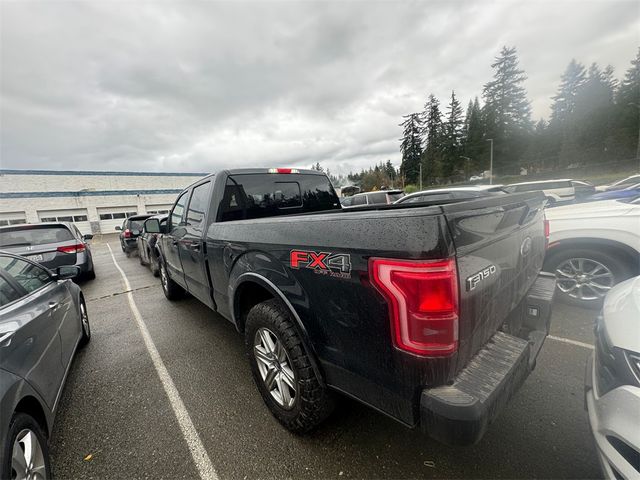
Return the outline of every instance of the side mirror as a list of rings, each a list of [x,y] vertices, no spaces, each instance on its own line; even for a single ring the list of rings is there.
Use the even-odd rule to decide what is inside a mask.
[[[116,231],[120,231],[122,230],[121,226],[116,226],[115,229]]]
[[[82,236],[83,240],[90,240],[95,236],[92,234],[86,234]]]
[[[76,266],[61,266],[55,269],[55,280],[61,280],[70,279],[78,277],[80,273],[80,268]]]
[[[144,223],[144,230],[148,233],[162,233],[162,231],[159,220],[155,218],[148,218]]]

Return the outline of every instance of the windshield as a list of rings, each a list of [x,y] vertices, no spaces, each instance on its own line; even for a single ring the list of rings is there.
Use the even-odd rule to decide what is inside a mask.
[[[45,245],[47,244],[64,242],[75,239],[70,230],[65,227],[59,226],[35,226],[37,227],[23,228],[18,227],[16,228],[0,229],[0,247]]]

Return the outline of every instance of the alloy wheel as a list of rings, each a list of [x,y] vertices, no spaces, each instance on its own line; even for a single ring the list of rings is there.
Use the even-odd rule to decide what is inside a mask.
[[[23,480],[37,480],[46,479],[46,466],[42,447],[35,433],[29,429],[24,429],[19,432],[14,442],[11,461],[11,471],[12,479]]]
[[[586,258],[571,258],[564,261],[558,265],[555,271],[558,289],[567,295],[578,300],[588,301],[597,300],[604,297],[609,290],[615,285],[615,279],[613,273],[607,266],[595,260]]]
[[[296,399],[296,376],[291,366],[292,364],[282,342],[273,332],[266,328],[262,327],[257,330],[255,335],[253,351],[260,374],[265,386],[278,405],[285,409],[289,410],[295,405]]]
[[[168,279],[166,271],[166,269],[162,263],[160,265],[160,271],[161,283],[164,290],[167,291]]]
[[[81,321],[83,330],[86,337],[90,337],[90,328],[87,311],[86,312],[86,307],[84,301],[81,301],[80,303]]]

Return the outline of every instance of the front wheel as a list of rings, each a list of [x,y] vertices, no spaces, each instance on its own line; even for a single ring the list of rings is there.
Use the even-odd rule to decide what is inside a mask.
[[[154,277],[159,277],[160,275],[160,270],[159,261],[158,257],[151,252],[149,252],[150,269]]]
[[[85,302],[83,298],[81,298],[80,301],[81,338],[80,343],[80,347],[84,346],[90,342],[91,338],[91,332],[87,310]]]
[[[622,259],[613,252],[609,253],[605,250],[601,252],[590,249],[575,249],[560,252],[551,256],[545,263],[546,270],[555,274],[556,278],[557,292],[559,299],[566,303],[582,307],[595,309],[600,308],[607,293],[614,285],[631,277],[632,273]]]
[[[166,266],[162,259],[159,259],[160,267],[160,275],[161,283],[165,297],[170,300],[178,300],[184,295],[184,291],[180,285],[179,285],[170,278],[166,268]]]
[[[303,343],[289,312],[279,301],[273,299],[261,303],[253,307],[248,314],[245,331],[245,344],[254,380],[262,398],[273,415],[284,427],[295,433],[303,433],[311,430],[323,422],[330,414],[334,407],[333,395],[320,381],[312,366],[309,353]]]
[[[1,467],[1,478],[12,479],[51,479],[51,471],[47,441],[40,425],[30,415],[23,413],[16,413],[11,419],[8,434],[4,446],[4,463]]]

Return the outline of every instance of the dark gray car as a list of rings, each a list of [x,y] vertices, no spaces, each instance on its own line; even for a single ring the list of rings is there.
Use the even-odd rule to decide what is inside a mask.
[[[85,302],[80,287],[66,279],[77,274],[78,268],[74,266],[62,266],[53,271],[17,255],[0,251],[0,478],[21,479],[51,478],[48,454],[48,439],[52,431],[54,418],[65,380],[77,348],[90,340],[90,330]]]
[[[0,227],[0,249],[12,253],[21,255],[39,263],[50,269],[54,269],[61,266],[74,265],[79,267],[79,277],[86,279],[92,279],[96,277],[90,248],[86,241],[94,237],[91,235],[82,235],[73,223],[63,222],[28,224]]]

